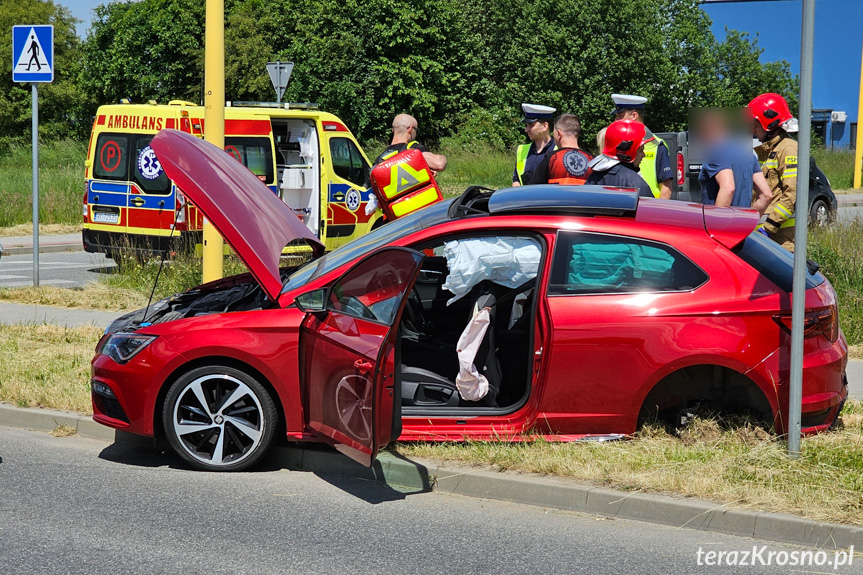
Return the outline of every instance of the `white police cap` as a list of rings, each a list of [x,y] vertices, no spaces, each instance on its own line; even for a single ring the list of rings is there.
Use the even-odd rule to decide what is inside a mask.
[[[523,123],[527,123],[535,121],[551,121],[556,110],[556,108],[547,106],[524,103],[521,105],[524,115]]]
[[[648,98],[642,96],[621,94],[612,94],[612,99],[615,105],[615,109],[614,113],[627,109],[635,109],[644,108]]]

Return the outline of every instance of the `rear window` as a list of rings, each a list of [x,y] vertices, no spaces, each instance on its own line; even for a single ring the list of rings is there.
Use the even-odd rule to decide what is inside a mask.
[[[731,250],[747,263],[783,290],[790,293],[792,289],[793,277],[793,254],[783,248],[778,244],[758,232],[752,232],[741,244]],[[813,274],[807,268],[806,275],[806,289],[811,289],[823,283],[825,279],[823,275],[817,272]]]
[[[150,145],[154,136],[150,134],[127,134],[103,133],[98,137],[93,165],[93,176],[97,179],[126,182],[133,182],[146,194],[167,195],[171,190],[171,183],[161,166]]]
[[[269,184],[275,181],[274,173],[273,152],[271,140],[265,137],[241,137],[227,136],[225,140],[225,150],[245,166],[263,182]]]

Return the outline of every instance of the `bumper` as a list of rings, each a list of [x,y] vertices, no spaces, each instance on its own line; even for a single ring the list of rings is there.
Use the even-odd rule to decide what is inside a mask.
[[[202,231],[179,232],[173,236],[165,236],[121,233],[87,229],[85,227],[82,231],[82,240],[86,252],[93,253],[102,253],[109,257],[118,252],[145,255],[159,255],[164,252],[180,251],[202,242]]]

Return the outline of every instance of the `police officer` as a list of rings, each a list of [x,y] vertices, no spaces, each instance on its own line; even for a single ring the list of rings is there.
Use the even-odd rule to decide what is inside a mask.
[[[581,127],[579,118],[573,114],[562,114],[555,120],[553,133],[556,144],[556,149],[551,155],[543,157],[527,183],[536,184],[553,183],[575,185],[584,184],[590,170],[588,164],[593,159],[591,155],[579,148],[579,138]]]
[[[519,186],[529,181],[533,172],[543,158],[553,152],[555,144],[550,132],[550,123],[556,110],[552,107],[523,103],[522,108],[524,115],[525,132],[532,143],[518,146],[515,169],[513,173],[512,186]]]
[[[794,240],[795,210],[797,186],[797,167],[798,143],[788,133],[798,131],[797,119],[793,117],[786,101],[782,96],[774,93],[764,93],[755,98],[747,105],[753,116],[753,134],[762,143],[755,148],[762,170],[772,193],[772,199],[765,212],[766,220],[757,229],[790,251],[794,252]]]
[[[639,172],[639,166],[645,156],[644,147],[648,140],[645,126],[637,121],[620,120],[612,123],[606,130],[602,154],[593,159],[588,166],[593,170],[586,180],[587,184],[638,189],[641,197],[655,197],[651,189]]]
[[[418,132],[418,124],[415,118],[407,114],[399,114],[393,119],[392,130],[393,136],[390,144],[378,157],[372,165],[376,165],[400,152],[410,149],[417,149],[422,152],[424,158],[430,169],[437,173],[446,169],[447,159],[445,155],[432,153],[424,146],[415,140]]]
[[[668,149],[663,140],[657,137],[645,126],[648,141],[644,149],[645,157],[639,170],[641,175],[649,185],[655,197],[666,199],[671,198],[674,173],[671,167]],[[612,94],[612,99],[615,105],[614,116],[616,120],[632,120],[644,124],[645,106],[648,98],[634,95]]]

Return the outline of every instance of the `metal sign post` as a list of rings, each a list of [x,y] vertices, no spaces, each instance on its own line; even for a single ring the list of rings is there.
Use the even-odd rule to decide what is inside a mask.
[[[277,97],[277,102],[280,103],[293,70],[294,62],[283,62],[278,61],[267,63],[267,70],[272,83],[276,91]]]
[[[38,92],[37,83],[51,83],[54,77],[53,50],[53,25],[23,25],[13,27],[12,58],[13,82],[30,82],[32,87],[32,162],[33,250],[33,287],[39,287],[39,197],[38,174]]]
[[[803,355],[803,334],[805,310],[807,265],[808,211],[811,133],[812,85],[813,65],[815,0],[803,0],[801,53],[800,80],[798,158],[797,189],[795,223],[795,248],[793,268],[792,297],[792,337],[789,394],[788,435],[788,455],[793,458],[799,457],[801,441],[802,381]]]

